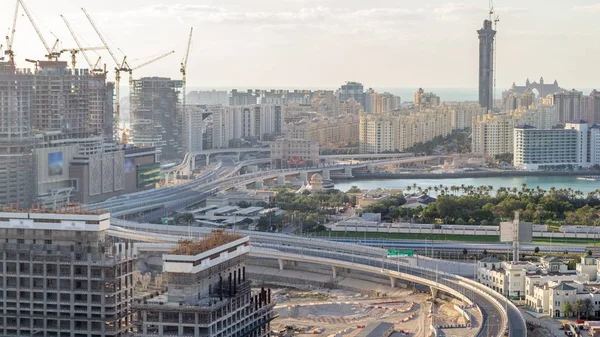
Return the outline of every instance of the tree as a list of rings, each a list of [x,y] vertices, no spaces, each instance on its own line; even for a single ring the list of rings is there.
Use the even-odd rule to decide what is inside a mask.
[[[467,249],[465,247],[462,252],[464,254],[462,255],[467,255],[468,253]]]
[[[573,310],[570,302],[566,301],[564,303],[563,301],[562,307],[563,315],[566,317],[570,316],[570,315]]]
[[[592,250],[588,250],[587,252],[587,256],[592,256],[593,254]]]
[[[536,253],[536,254],[540,252],[540,248],[539,247],[535,247],[534,249],[534,253]]]
[[[585,310],[584,304],[582,299],[576,299],[573,304],[572,307],[573,312],[577,314],[578,319],[582,318],[581,317],[581,313]]]
[[[252,206],[251,203],[250,203],[246,201],[241,201],[237,203],[237,206],[241,208],[247,208]]]
[[[587,318],[589,318],[590,314],[594,311],[594,305],[590,298],[585,298],[583,302],[583,310]]]
[[[353,185],[347,192],[348,193],[361,193],[361,189],[356,186]]]
[[[488,253],[487,249],[484,249],[483,251],[483,255],[486,256],[488,255]]]
[[[569,254],[568,253],[568,250],[564,250],[563,253],[565,255]]]

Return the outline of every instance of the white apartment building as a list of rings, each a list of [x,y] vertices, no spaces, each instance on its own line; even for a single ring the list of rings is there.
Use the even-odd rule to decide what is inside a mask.
[[[236,105],[215,109],[213,116],[213,148],[225,148],[229,146],[229,141],[235,139],[248,139],[271,140],[275,137],[283,135],[284,127],[285,107],[281,105],[267,104],[256,104],[254,105]]]
[[[532,275],[540,275],[552,273],[567,273],[567,267],[562,260],[554,258],[549,258],[543,259],[539,264],[528,262],[504,262],[494,257],[488,257],[477,262],[477,281],[498,292],[506,296],[522,298],[527,295],[527,278]],[[576,275],[574,272],[569,275]]]
[[[517,122],[513,113],[506,114],[489,114],[478,116],[472,120],[472,153],[484,154],[494,156],[513,152],[513,130]]]
[[[600,284],[592,283],[587,283],[576,281],[550,281],[539,286],[534,287],[533,296],[529,296],[526,301],[527,306],[532,310],[541,314],[545,314],[552,317],[563,317],[568,315],[563,311],[565,302],[569,302],[572,308],[576,300],[590,301],[593,309],[589,314],[596,318],[600,317]],[[570,316],[577,315],[576,313],[569,313]],[[585,316],[584,312],[581,316]]]
[[[359,131],[360,153],[381,153],[387,151],[393,151],[395,147],[394,117],[388,114],[372,115],[362,114],[360,118]]]
[[[381,153],[387,151],[402,151],[415,145],[415,144],[429,141],[438,136],[448,136],[452,131],[452,114],[449,109],[441,107],[429,108],[425,107],[421,109],[413,111],[407,111],[406,114],[399,115],[387,114],[362,114],[360,118],[359,129],[359,140],[361,153]]]
[[[451,114],[452,122],[452,130],[461,130],[467,128],[471,128],[473,119],[479,116],[486,114],[485,108],[481,107],[478,103],[460,103],[454,104],[443,105],[450,110]]]
[[[278,139],[270,143],[270,149],[271,167],[274,168],[302,167],[307,166],[313,166],[319,164],[319,145],[315,140],[309,139],[295,139],[286,138],[282,139]]]
[[[581,118],[582,108],[582,99],[583,93],[579,91],[574,90],[563,92],[557,93],[553,95],[553,102],[557,109],[558,114],[558,118],[560,122],[566,122],[572,120]]]
[[[537,129],[528,125],[517,126],[514,130],[514,166],[526,170],[535,170],[562,167],[587,167],[600,163],[599,151],[600,147],[600,128],[594,126],[590,128],[584,120],[575,120],[565,124],[565,129]]]
[[[521,124],[527,124],[542,129],[549,129],[558,123],[558,117],[556,107],[549,105],[540,104],[531,106],[527,108],[523,107],[516,110],[512,110],[502,114],[489,114],[474,116],[472,123],[472,152],[480,154],[495,155],[510,153],[514,153],[514,126]]]

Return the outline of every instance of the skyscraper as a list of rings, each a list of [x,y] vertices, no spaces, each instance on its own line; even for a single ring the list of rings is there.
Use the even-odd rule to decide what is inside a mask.
[[[483,28],[477,31],[480,40],[479,47],[479,102],[481,106],[486,108],[486,110],[493,110],[494,70],[493,54],[494,52],[494,40],[496,31],[492,29],[492,21],[486,19],[483,24]]]
[[[161,150],[161,158],[170,160],[183,156],[183,118],[179,101],[182,84],[181,81],[163,77],[146,77],[133,81],[131,97],[131,104],[132,142],[138,147],[155,147]]]

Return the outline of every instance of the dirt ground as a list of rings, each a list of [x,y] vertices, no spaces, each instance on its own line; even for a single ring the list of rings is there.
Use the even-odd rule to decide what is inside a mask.
[[[389,322],[395,324],[396,333],[392,336],[407,336],[400,331],[409,331],[408,336],[424,336],[429,333],[429,326],[432,320],[427,316],[432,303],[428,299],[428,294],[417,293],[407,290],[400,296],[381,298],[375,298],[347,291],[323,289],[311,290],[278,289],[273,291],[273,298],[277,304],[275,310],[278,316],[271,324],[271,330],[281,332],[281,336],[299,336],[318,334],[327,336],[331,334],[340,333],[345,337],[354,337],[361,331],[361,327],[373,322]],[[453,317],[457,320],[460,316],[449,303],[438,299],[443,315]]]
[[[454,304],[449,302],[441,303],[436,304],[436,308],[434,316],[436,317],[436,325],[461,324],[466,324],[466,319],[454,308]]]

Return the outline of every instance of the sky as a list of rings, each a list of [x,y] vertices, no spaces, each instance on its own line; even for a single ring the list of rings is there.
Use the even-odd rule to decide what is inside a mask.
[[[93,0],[24,0],[49,46],[58,38],[65,49],[77,47],[59,15],[67,18],[85,47],[98,47],[103,45],[79,7],[84,7],[95,21],[119,61],[125,54],[132,68],[174,49],[174,54],[134,71],[134,76],[164,76],[180,78],[179,68],[185,52],[190,26],[195,28],[187,70],[189,87],[262,87],[335,88],[347,80],[360,81],[367,87],[477,88],[478,82],[478,40],[476,32],[488,16],[488,0],[410,0]],[[537,81],[542,75],[547,83],[556,79],[565,88],[600,88],[600,69],[597,65],[600,52],[599,0],[495,0],[496,12],[499,16],[497,40],[497,86],[501,88],[524,83],[526,78]],[[28,65],[23,59],[41,59],[45,53],[43,45],[26,17],[20,9],[13,47],[20,67]],[[16,0],[0,0],[0,27],[4,36],[11,28]],[[94,63],[99,55],[110,69],[115,66],[107,51],[88,52]],[[79,65],[86,65],[85,59],[78,57]],[[69,62],[70,54],[64,53],[63,59]]]

